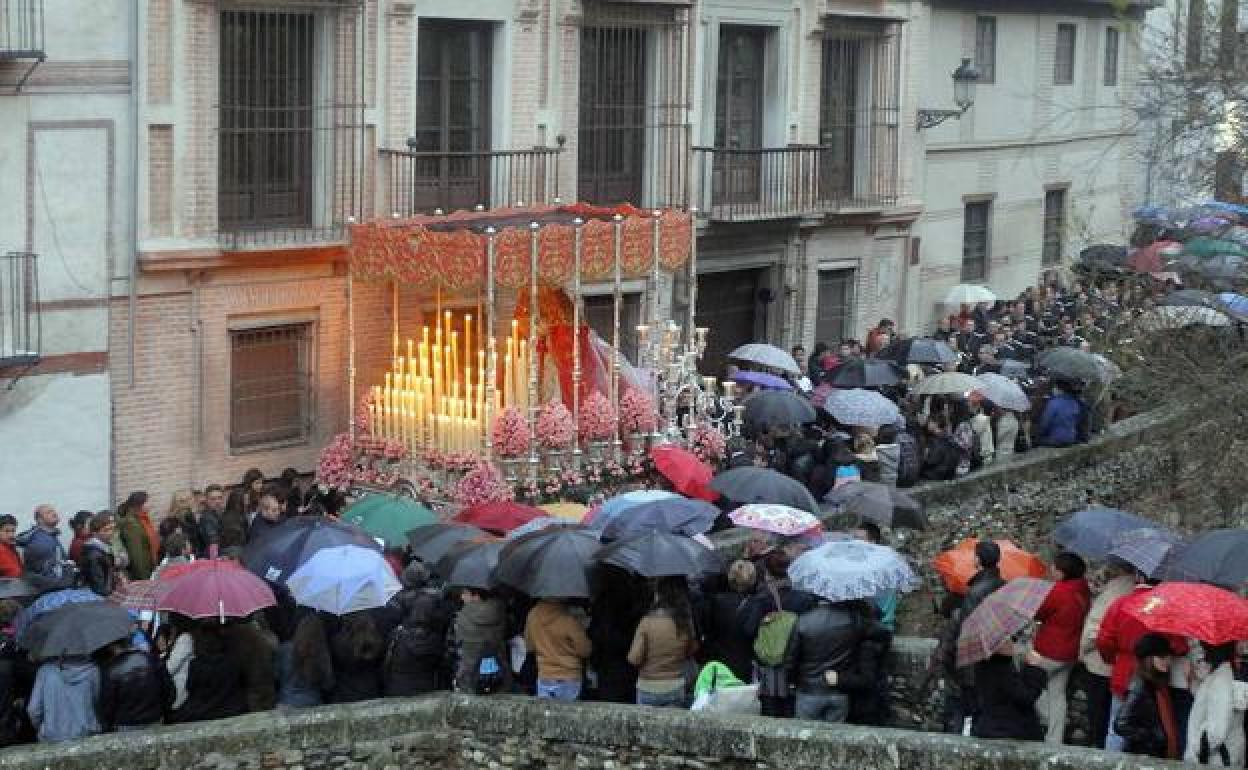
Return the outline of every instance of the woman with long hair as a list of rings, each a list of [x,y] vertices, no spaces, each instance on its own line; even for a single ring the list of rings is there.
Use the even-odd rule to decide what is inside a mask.
[[[318,613],[308,612],[297,624],[292,638],[279,644],[277,659],[279,689],[278,694],[278,705],[293,708],[320,706],[324,701],[325,694],[334,688],[334,672],[324,624]]]
[[[149,578],[153,569],[158,562],[160,553],[160,540],[148,510],[148,494],[143,491],[137,491],[130,494],[118,509],[117,525],[119,538],[127,556],[127,575],[133,580],[145,580]]]
[[[329,640],[330,653],[334,670],[334,682],[329,694],[329,701],[335,703],[353,702],[383,697],[382,666],[387,642],[378,629],[371,611],[361,611],[344,615],[336,632],[332,634]]]
[[[689,679],[698,645],[685,579],[680,577],[660,578],[655,587],[653,603],[650,610],[638,624],[628,656],[628,662],[638,668],[637,693],[636,700],[639,705],[685,708],[690,684]]]
[[[1113,731],[1123,739],[1125,752],[1175,760],[1183,758],[1187,733],[1186,724],[1191,704],[1191,695],[1187,691],[1171,686],[1170,670],[1174,653],[1168,639],[1161,635],[1149,633],[1139,638],[1133,649],[1136,660],[1136,671],[1125,700],[1114,722]]]
[[[224,627],[209,623],[197,626],[191,631],[193,652],[187,671],[184,702],[173,713],[171,722],[192,722],[236,716],[247,712],[243,671],[229,648]]]

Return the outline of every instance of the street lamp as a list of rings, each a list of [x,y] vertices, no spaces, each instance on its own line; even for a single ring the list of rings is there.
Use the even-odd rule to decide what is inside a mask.
[[[963,58],[960,65],[952,74],[954,85],[954,101],[959,109],[919,109],[917,115],[916,130],[921,130],[937,126],[951,118],[959,118],[974,105],[976,83],[980,76],[969,58]]]

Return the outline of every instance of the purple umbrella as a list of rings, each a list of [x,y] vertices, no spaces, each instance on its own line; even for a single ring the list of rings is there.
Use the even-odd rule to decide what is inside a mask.
[[[762,372],[748,371],[739,371],[731,378],[738,383],[747,383],[755,385],[765,389],[784,390],[792,390],[793,386],[789,382],[778,376]]]

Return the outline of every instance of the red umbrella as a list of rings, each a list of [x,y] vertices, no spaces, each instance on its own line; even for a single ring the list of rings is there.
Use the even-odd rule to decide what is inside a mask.
[[[246,617],[261,609],[277,605],[275,596],[267,584],[247,570],[233,566],[227,567],[223,561],[212,560],[205,563],[210,566],[184,571],[181,576],[157,582],[167,582],[168,588],[155,605],[157,610],[175,612],[193,619],[216,618],[223,622],[226,617]]]
[[[478,504],[462,510],[452,518],[453,522],[475,526],[480,529],[502,534],[506,534],[532,520],[548,516],[548,513],[538,508],[514,502],[508,501]]]
[[[712,502],[719,498],[719,494],[707,487],[714,474],[712,469],[691,452],[679,447],[668,445],[651,447],[650,453],[656,469],[661,474],[671,483],[676,491],[686,496]]]
[[[1190,637],[1215,645],[1248,639],[1248,602],[1232,592],[1204,583],[1171,582],[1159,585],[1138,601],[1125,606],[1124,610],[1150,631]]]
[[[243,566],[238,561],[219,559],[200,559],[192,561],[172,563],[158,569],[152,580],[167,581],[201,570],[230,569],[244,570]]]

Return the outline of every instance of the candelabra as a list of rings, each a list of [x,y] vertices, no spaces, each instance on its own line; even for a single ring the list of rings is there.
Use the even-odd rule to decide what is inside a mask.
[[[659,326],[641,325],[637,327],[639,346],[639,358],[654,371],[657,407],[659,411],[659,422],[653,441],[688,444],[691,430],[697,425],[710,425],[729,438],[740,435],[743,407],[736,403],[735,383],[722,382],[722,395],[718,392],[716,377],[700,375],[697,364],[705,353],[708,328],[696,327],[688,334],[673,320]]]

